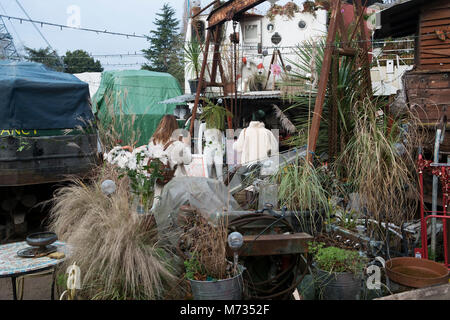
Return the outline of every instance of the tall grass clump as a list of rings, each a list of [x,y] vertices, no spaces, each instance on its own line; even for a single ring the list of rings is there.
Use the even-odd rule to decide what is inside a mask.
[[[98,122],[98,132],[101,141],[106,150],[110,150],[119,145],[125,145],[134,146],[140,139],[140,131],[136,129],[136,114],[127,114],[127,91],[123,92],[123,97],[121,97],[121,93],[115,93],[111,90],[104,96],[105,102],[106,110],[98,110],[97,114],[99,114],[101,119]]]
[[[113,167],[105,165],[88,185],[77,179],[70,185],[59,189],[55,194],[50,215],[50,229],[71,247],[71,254],[66,263],[71,265],[74,261],[81,269],[82,285],[81,293],[82,297],[90,299],[156,299],[163,298],[166,290],[173,286],[178,272],[174,258],[169,247],[165,246],[165,241],[157,231],[156,226],[136,214],[131,207],[131,196],[129,192],[129,182],[127,178],[118,179],[118,174]],[[111,196],[107,196],[101,192],[101,183],[106,179],[111,179],[115,181],[117,189]]]
[[[346,147],[335,162],[336,170],[341,176],[345,176],[354,187],[354,191],[359,193],[363,204],[371,217],[379,222],[393,223],[399,226],[404,222],[411,219],[416,211],[418,195],[417,186],[417,177],[415,169],[415,149],[420,143],[420,136],[418,132],[418,121],[410,112],[406,111],[401,115],[395,116],[391,114],[387,114],[382,111],[383,106],[375,100],[365,99],[354,104],[352,110],[352,116],[355,122],[353,135]]]
[[[186,269],[186,275],[189,279],[204,280],[208,278],[217,279],[225,279],[229,277],[230,265],[227,258],[226,252],[228,232],[228,219],[225,217],[220,218],[214,225],[201,214],[196,212],[188,218],[184,233],[180,239],[185,247],[186,254],[188,259],[185,263]]]
[[[279,184],[278,196],[281,206],[286,206],[288,210],[296,212],[296,216],[301,228],[306,231],[313,232],[317,229],[317,224],[321,222],[322,213],[326,214],[328,211],[328,202],[329,192],[326,187],[327,177],[323,167],[315,167],[302,158],[300,158],[292,164],[280,168],[279,172],[274,177],[274,182]]]

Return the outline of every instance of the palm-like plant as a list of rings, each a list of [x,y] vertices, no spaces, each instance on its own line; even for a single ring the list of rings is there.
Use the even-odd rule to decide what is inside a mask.
[[[295,51],[297,57],[293,60],[289,60],[293,67],[291,72],[285,78],[283,82],[283,87],[289,91],[297,91],[297,92],[286,94],[285,98],[293,104],[285,110],[286,112],[295,114],[292,119],[297,128],[298,135],[291,138],[290,144],[298,146],[302,146],[307,144],[308,135],[314,109],[314,105],[317,94],[317,90],[316,86],[320,75],[325,48],[325,41],[322,40],[318,42],[308,41],[303,44],[298,46]],[[355,63],[354,58],[342,57],[339,61],[339,65],[337,78],[337,99],[339,119],[339,126],[341,139],[345,143],[351,134],[354,123],[349,111],[354,102],[355,98],[360,98],[360,84],[363,74],[362,70],[355,68]],[[328,113],[330,105],[330,91],[328,88],[323,110],[321,124],[316,149],[318,153],[326,149],[328,145]],[[296,90],[288,90],[294,88]],[[300,95],[298,91],[302,92]]]
[[[200,45],[198,41],[194,39],[193,41],[188,42],[184,48],[185,56],[185,61],[188,72],[189,72],[197,79],[199,78],[200,66],[200,61],[201,49]]]

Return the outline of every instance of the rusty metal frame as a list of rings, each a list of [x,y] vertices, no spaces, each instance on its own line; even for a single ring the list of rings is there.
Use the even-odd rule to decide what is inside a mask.
[[[200,74],[200,79],[195,97],[190,126],[190,134],[193,135],[194,125],[201,94],[204,89],[209,86],[220,86],[224,88],[224,93],[225,95],[229,94],[226,88],[226,79],[221,61],[220,48],[221,44],[219,42],[220,29],[225,22],[238,19],[239,15],[267,0],[231,0],[220,6],[219,7],[217,1],[214,2],[215,6],[208,18],[208,26],[201,71]],[[208,65],[209,48],[211,43],[212,33],[214,33],[214,53],[212,70],[210,83],[206,83],[204,79],[205,71]],[[217,65],[221,74],[222,84],[215,83],[216,79]],[[228,117],[227,122],[230,130],[232,127],[232,122],[230,117]],[[233,111],[233,107],[231,105],[231,111]]]
[[[318,92],[316,97],[312,121],[308,139],[307,154],[308,161],[311,162],[315,152],[323,110],[327,86],[329,79],[334,52],[347,56],[354,56],[357,52],[348,45],[356,34],[358,27],[361,33],[360,46],[360,56],[364,58],[360,60],[364,65],[362,67],[366,70],[365,81],[365,95],[371,95],[372,91],[370,75],[370,70],[368,64],[368,45],[362,18],[364,11],[360,0],[354,0],[354,6],[358,19],[358,23],[353,32],[350,38],[347,38],[342,15],[340,8],[341,8],[340,0],[333,0],[331,17],[329,26],[321,72],[319,79]],[[343,39],[343,48],[338,48],[335,42],[338,32]]]

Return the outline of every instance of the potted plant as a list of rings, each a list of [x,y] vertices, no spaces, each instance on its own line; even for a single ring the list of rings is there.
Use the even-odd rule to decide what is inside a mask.
[[[333,246],[325,247],[325,243],[309,243],[309,251],[313,257],[314,277],[315,283],[319,289],[318,298],[326,300],[357,300],[359,299],[362,286],[363,272],[368,259],[360,255],[358,251],[343,249]]]
[[[265,82],[267,77],[265,73],[262,73],[256,72],[248,78],[248,82],[249,90],[252,91],[263,91]]]
[[[194,39],[186,44],[184,48],[185,56],[185,61],[187,70],[190,74],[196,78],[188,80],[192,94],[196,93],[199,81],[200,63],[201,48],[199,42]]]
[[[280,168],[276,175],[272,176],[272,182],[278,184],[278,194],[280,207],[285,206],[291,211],[295,212],[295,216],[292,219],[292,223],[297,232],[305,232],[314,236],[322,232],[324,222],[329,210],[329,203],[328,199],[331,194],[327,185],[327,170],[323,167],[315,167],[303,158],[299,158],[291,164]]]
[[[242,274],[244,270],[242,266],[234,264],[228,260],[226,251],[228,232],[228,225],[226,219],[219,219],[214,223],[200,214],[196,210],[192,210],[185,218],[182,236],[180,238],[178,246],[178,252],[185,259],[184,264],[186,272],[185,277],[190,283],[192,293],[194,300],[240,300],[242,296],[243,286],[243,281]]]
[[[225,130],[225,121],[224,121],[226,117],[232,117],[232,113],[225,108],[214,103],[206,98],[202,98],[206,104],[202,109],[202,113],[199,120],[205,121],[207,129],[217,129],[221,131]]]

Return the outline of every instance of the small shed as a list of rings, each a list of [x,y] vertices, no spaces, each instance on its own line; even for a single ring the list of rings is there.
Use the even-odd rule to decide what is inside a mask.
[[[450,74],[450,0],[411,0],[393,6],[379,13],[378,20],[380,25],[375,33],[375,38],[380,39],[390,37],[396,38],[414,35],[415,39],[415,61],[413,70],[404,73],[403,84],[408,104],[412,110],[416,110],[418,116],[425,125],[434,126],[444,114],[450,119]],[[450,153],[450,139],[445,139],[440,151]]]

